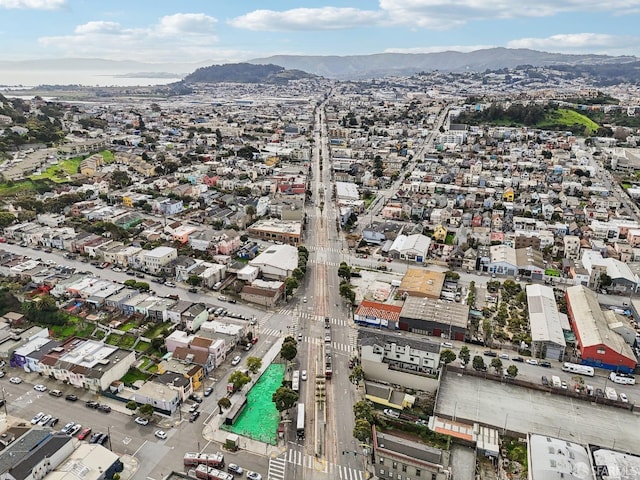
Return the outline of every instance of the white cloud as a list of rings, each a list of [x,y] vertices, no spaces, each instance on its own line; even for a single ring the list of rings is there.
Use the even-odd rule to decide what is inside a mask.
[[[548,17],[563,13],[578,12],[606,12],[607,14],[626,15],[640,12],[640,0],[619,0],[613,10],[610,4],[600,0],[502,0],[379,0],[379,8],[375,10],[364,10],[353,8],[324,7],[320,8],[299,8],[281,11],[262,9],[231,19],[228,23],[234,27],[258,31],[333,30],[367,26],[404,26],[411,29],[425,29],[438,30],[451,29],[465,24],[471,21],[483,20]]]
[[[590,53],[607,52],[613,55],[627,53],[631,54],[637,47],[640,42],[640,38],[631,36],[619,36],[607,34],[591,33],[577,33],[575,34],[558,34],[543,38],[524,38],[513,40],[507,43],[507,47],[512,48],[525,48],[555,52],[570,53]]]
[[[215,51],[215,45],[218,41],[214,26],[218,21],[213,17],[202,14],[180,13],[160,18],[156,24],[140,28],[129,28],[113,21],[93,21],[77,26],[71,35],[42,37],[38,40],[41,45],[51,50],[53,55],[74,56],[85,56],[116,59],[120,60],[124,58],[157,62],[179,60],[184,62],[200,60],[204,58],[218,58],[220,52]]]
[[[156,29],[157,33],[169,36],[173,35],[196,34],[212,34],[214,31],[214,27],[217,20],[213,17],[201,13],[197,14],[189,14],[179,13],[173,15],[162,17]]]
[[[323,8],[300,8],[283,11],[263,10],[256,10],[245,15],[233,19],[228,22],[238,28],[260,31],[325,30],[334,30],[373,25],[380,22],[383,18],[382,12],[362,10],[351,8],[321,7]]]
[[[66,5],[67,1],[65,0],[0,0],[0,8],[13,9],[27,9],[48,10],[59,9]]]

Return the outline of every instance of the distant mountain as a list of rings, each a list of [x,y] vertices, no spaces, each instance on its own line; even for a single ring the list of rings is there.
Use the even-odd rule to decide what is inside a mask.
[[[535,66],[564,65],[590,65],[615,64],[637,61],[638,58],[629,56],[617,57],[602,55],[574,55],[551,53],[525,49],[491,48],[466,53],[454,51],[420,54],[387,53],[367,55],[345,56],[305,56],[279,55],[249,60],[253,64],[274,64],[289,69],[297,69],[317,75],[337,79],[361,79],[394,75],[411,75],[419,72],[436,70],[453,72],[494,70],[504,68],[512,68],[525,64]]]
[[[215,83],[226,82],[249,83],[262,83],[281,84],[286,83],[290,80],[312,77],[314,76],[302,71],[293,69],[286,69],[280,66],[269,64],[236,63],[232,64],[215,65],[199,68],[194,72],[188,75],[184,79],[184,83]]]

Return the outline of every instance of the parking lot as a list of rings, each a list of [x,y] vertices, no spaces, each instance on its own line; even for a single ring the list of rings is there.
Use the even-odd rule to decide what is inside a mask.
[[[456,418],[461,421],[478,422],[494,426],[501,431],[506,430],[523,433],[534,432],[544,435],[551,435],[584,444],[591,443],[603,446],[621,448],[640,455],[640,430],[630,427],[630,423],[638,421],[637,415],[627,410],[604,406],[563,396],[538,391],[470,376],[448,373],[443,376],[438,394],[435,413]]]

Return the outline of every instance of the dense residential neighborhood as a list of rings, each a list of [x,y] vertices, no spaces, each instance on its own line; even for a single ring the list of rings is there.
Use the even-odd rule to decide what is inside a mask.
[[[565,450],[584,456],[585,467],[618,466],[621,447],[634,465],[640,465],[636,428],[630,428],[640,396],[634,377],[639,358],[640,272],[639,153],[635,91],[614,86],[597,90],[578,78],[554,84],[506,81],[504,73],[460,74],[432,73],[376,81],[342,82],[314,77],[291,80],[287,84],[195,83],[189,95],[167,96],[141,89],[90,102],[0,95],[0,174],[0,354],[8,389],[34,383],[35,390],[79,398],[124,420],[111,426],[124,439],[114,449],[99,437],[101,480],[128,468],[109,449],[129,457],[147,442],[179,440],[183,427],[191,430],[175,448],[203,452],[200,443],[273,455],[265,468],[276,471],[279,448],[287,452],[284,462],[299,466],[323,458],[330,478],[398,478],[462,479],[477,471],[484,478],[538,478],[551,461],[554,478],[571,470],[556,462]],[[64,433],[44,434],[54,416],[28,431],[8,417],[28,419],[14,401],[32,392],[12,391],[10,404],[2,387],[6,426],[33,448],[42,441],[61,452],[46,472],[63,466],[73,456],[98,455]],[[257,436],[242,420],[261,401],[252,396],[274,366],[281,369],[266,402],[274,417],[274,428]],[[572,111],[582,123],[546,129],[529,122],[492,122],[492,115],[538,115],[539,109]],[[27,116],[55,118],[59,141],[18,142],[25,129],[17,108]],[[589,115],[615,112],[621,124],[597,125]],[[28,460],[8,461],[12,446],[0,452],[6,474]],[[160,471],[187,471],[189,465],[167,458]],[[162,428],[151,435],[131,431],[151,422]],[[353,444],[341,452],[330,446]]]

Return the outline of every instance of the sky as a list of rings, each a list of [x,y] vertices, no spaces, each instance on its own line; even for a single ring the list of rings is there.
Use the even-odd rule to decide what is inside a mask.
[[[236,62],[280,54],[303,55],[359,55],[389,52],[420,53],[454,50],[463,52],[492,47],[527,48],[549,52],[621,55],[640,55],[640,0],[618,0],[615,4],[601,0],[309,0],[303,2],[249,0],[0,0],[0,60],[21,60],[71,58],[94,58],[151,62],[218,64]]]

